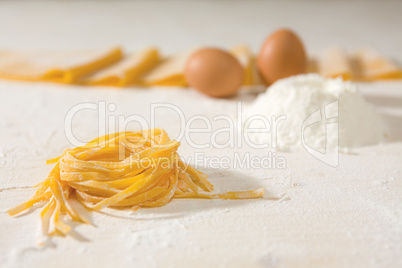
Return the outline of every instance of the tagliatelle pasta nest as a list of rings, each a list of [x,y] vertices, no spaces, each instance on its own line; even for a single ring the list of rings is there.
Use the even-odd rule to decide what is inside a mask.
[[[173,198],[205,198],[228,199],[244,199],[261,197],[264,193],[264,188],[250,191],[230,192],[219,194],[211,194],[213,186],[207,179],[206,175],[182,162],[177,152],[180,142],[170,139],[165,131],[160,129],[143,131],[115,133],[97,138],[83,146],[65,151],[60,157],[48,160],[47,164],[57,163],[45,180],[39,184],[36,192],[30,200],[7,211],[11,215],[15,215],[31,207],[35,204],[43,201],[47,202],[41,213],[42,229],[45,235],[67,235],[72,228],[63,220],[66,213],[75,221],[89,224],[89,221],[77,212],[69,203],[69,198],[74,196],[86,208],[97,211],[107,207],[122,207],[136,210],[143,207],[157,207],[165,205]]]

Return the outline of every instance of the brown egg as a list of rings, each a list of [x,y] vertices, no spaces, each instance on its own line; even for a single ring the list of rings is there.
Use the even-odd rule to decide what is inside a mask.
[[[257,62],[259,70],[267,85],[274,83],[276,80],[290,76],[305,73],[307,68],[307,56],[303,44],[297,35],[289,29],[282,29],[275,32],[268,37],[264,43],[257,58]]]
[[[235,95],[238,91],[244,80],[244,69],[236,59],[232,55],[225,51],[213,48],[204,48],[193,53],[188,60],[185,67],[185,76],[187,81],[190,86],[207,95],[214,97],[229,97]]]

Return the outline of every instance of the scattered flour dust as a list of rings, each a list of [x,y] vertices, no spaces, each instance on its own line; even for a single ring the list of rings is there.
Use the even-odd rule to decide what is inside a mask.
[[[130,233],[131,237],[130,240],[134,249],[138,245],[139,246],[147,248],[160,249],[165,249],[169,247],[176,246],[186,240],[186,236],[187,232],[186,228],[177,220],[171,220],[165,222],[161,225],[156,225],[151,228],[144,230],[140,231],[136,230]],[[124,234],[124,240],[127,236],[127,234]]]
[[[354,84],[340,78],[328,79],[316,74],[307,74],[290,77],[279,81],[270,86],[266,92],[261,94],[250,106],[245,108],[243,121],[245,129],[264,129],[267,131],[255,130],[248,134],[251,141],[257,144],[267,144],[280,151],[295,151],[307,146],[321,152],[333,152],[337,150],[339,144],[339,151],[348,152],[351,148],[380,143],[385,139],[387,131],[386,125],[371,105],[367,103]],[[250,116],[259,115],[268,120],[250,120]]]

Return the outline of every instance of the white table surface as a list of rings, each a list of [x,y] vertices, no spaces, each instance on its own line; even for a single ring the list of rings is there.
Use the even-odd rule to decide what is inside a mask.
[[[8,216],[6,210],[30,197],[34,190],[28,187],[44,180],[50,168],[43,163],[71,146],[64,133],[64,119],[70,108],[79,103],[104,101],[116,104],[115,116],[137,114],[149,119],[150,103],[164,102],[176,105],[188,116],[203,114],[210,118],[216,115],[234,113],[238,100],[249,103],[255,96],[243,94],[231,100],[216,100],[205,97],[192,90],[170,89],[132,89],[88,88],[50,84],[0,81],[0,267],[70,267],[74,266],[101,267],[120,266],[161,267],[402,267],[402,82],[360,83],[360,89],[367,100],[374,104],[390,126],[389,143],[353,150],[349,155],[341,155],[338,168],[330,167],[303,152],[278,154],[286,159],[286,169],[221,169],[205,168],[217,191],[249,189],[262,186],[268,190],[267,198],[255,200],[174,200],[163,208],[144,209],[132,214],[108,210],[106,214],[86,213],[97,226],[76,225],[74,237],[53,239],[53,246],[42,248],[35,247],[39,228],[39,209],[13,219]],[[231,46],[245,42],[256,52],[265,37],[276,28],[286,26],[298,31],[311,55],[331,45],[339,45],[351,50],[364,46],[373,47],[402,62],[401,1],[288,1],[246,1],[242,2],[188,1],[109,2],[1,1],[0,6],[0,48],[22,49],[33,48],[89,48],[117,44],[134,51],[149,45],[156,45],[165,53],[174,53],[197,45]],[[75,135],[84,140],[97,136],[97,114],[87,110],[73,120]],[[264,157],[267,151],[243,147],[232,149],[214,149],[197,150],[208,156],[233,156],[235,152]],[[173,114],[159,113],[156,123],[174,137],[177,133],[178,119]],[[179,153],[189,158],[195,152],[184,139]]]

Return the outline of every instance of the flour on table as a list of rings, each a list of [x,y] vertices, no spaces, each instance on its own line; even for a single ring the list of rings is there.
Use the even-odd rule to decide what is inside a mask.
[[[340,78],[334,79],[328,79],[315,74],[308,74],[295,76],[278,81],[268,88],[266,92],[261,94],[250,106],[246,107],[243,119],[244,129],[266,129],[265,133],[260,130],[247,134],[252,142],[259,144],[267,144],[280,151],[296,151],[306,146],[321,152],[335,152],[338,148],[346,153],[349,149],[383,142],[387,135],[387,129],[383,120],[376,111],[373,106],[367,103],[354,84]],[[256,115],[264,117],[267,121],[249,119]]]

